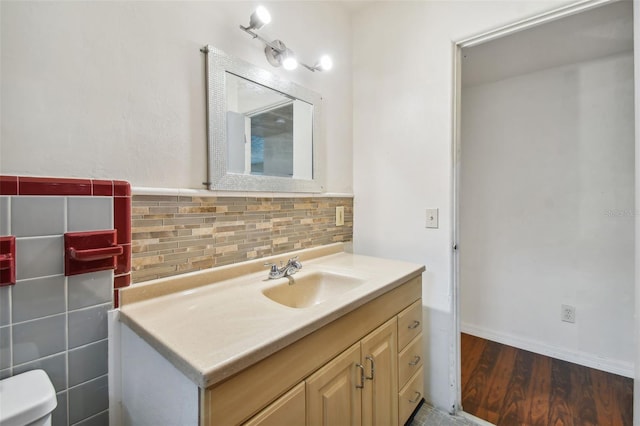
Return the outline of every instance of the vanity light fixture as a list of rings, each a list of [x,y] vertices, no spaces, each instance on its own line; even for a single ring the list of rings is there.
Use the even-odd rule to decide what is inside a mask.
[[[269,63],[275,67],[282,67],[287,70],[293,70],[297,68],[298,64],[313,72],[318,71],[327,71],[331,69],[333,65],[331,58],[327,55],[323,55],[313,67],[298,61],[293,51],[286,46],[281,40],[268,41],[255,31],[258,30],[271,21],[271,16],[267,9],[263,6],[259,6],[250,16],[250,22],[247,27],[240,25],[240,29],[249,34],[255,39],[257,38],[265,44],[265,55]]]

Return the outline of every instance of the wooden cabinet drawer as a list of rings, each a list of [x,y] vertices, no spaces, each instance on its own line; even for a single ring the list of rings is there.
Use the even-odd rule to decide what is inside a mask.
[[[422,333],[422,304],[420,299],[398,314],[398,350],[400,351],[418,335]]]
[[[289,425],[293,426],[300,425],[304,425],[306,420],[305,403],[305,383],[302,382],[277,400],[271,404],[258,414],[245,423],[245,426],[274,426]]]
[[[399,393],[399,424],[403,426],[413,412],[417,407],[422,399],[424,394],[424,386],[423,369],[421,366],[416,373],[411,378],[407,384]]]
[[[423,364],[423,357],[422,334],[419,334],[401,351],[398,358],[399,366],[399,371],[398,375],[399,381],[399,390],[403,387],[411,377]]]

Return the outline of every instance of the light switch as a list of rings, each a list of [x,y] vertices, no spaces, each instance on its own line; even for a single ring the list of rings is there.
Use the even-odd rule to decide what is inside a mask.
[[[344,224],[344,206],[337,206],[336,209],[336,223],[335,221],[336,226],[343,226]]]
[[[438,228],[438,209],[436,208],[434,209],[426,209],[426,223],[425,227],[428,228]]]

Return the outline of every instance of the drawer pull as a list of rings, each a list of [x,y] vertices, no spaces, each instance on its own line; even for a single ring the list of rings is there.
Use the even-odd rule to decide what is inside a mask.
[[[414,320],[409,326],[408,324],[408,329],[413,329],[417,328],[420,324],[420,321]]]
[[[422,396],[420,392],[416,391],[415,390],[415,395],[416,395],[414,399],[410,400],[408,401],[413,404],[418,402],[421,398]]]
[[[358,363],[355,366],[361,370],[360,377],[360,384],[355,386],[357,387],[356,388],[360,389],[364,388],[365,378],[365,368],[362,364]]]
[[[370,376],[364,377],[368,380],[374,380],[375,368],[375,364],[374,359],[372,356],[368,355],[365,358],[365,359],[370,361],[371,363],[371,372]]]
[[[420,362],[421,358],[420,356],[416,355],[415,357],[414,355],[413,361],[409,362],[408,365],[413,366],[417,365]]]

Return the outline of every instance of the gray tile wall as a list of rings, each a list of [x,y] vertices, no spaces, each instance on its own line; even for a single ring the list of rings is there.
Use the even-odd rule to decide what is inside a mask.
[[[113,271],[104,271],[68,277],[64,276],[63,233],[76,231],[113,229],[113,204],[112,197],[0,196],[0,235],[16,235],[17,284],[13,286],[0,287],[0,379],[35,369],[44,369],[55,387],[58,405],[53,414],[53,426],[80,425],[108,425],[107,311],[112,307]]]

